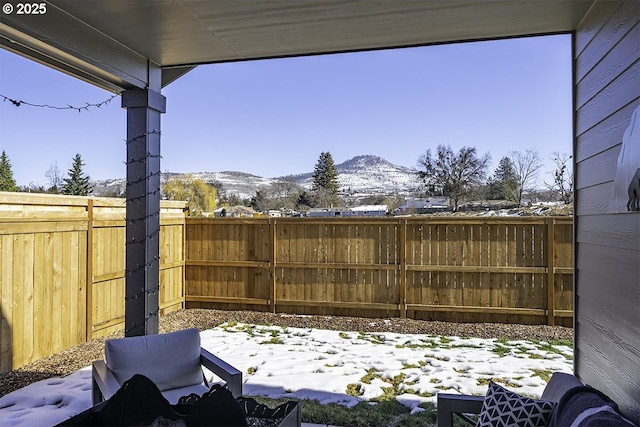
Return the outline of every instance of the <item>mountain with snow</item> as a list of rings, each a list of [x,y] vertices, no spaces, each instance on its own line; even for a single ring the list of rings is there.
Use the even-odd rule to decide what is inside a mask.
[[[355,198],[373,195],[413,195],[420,191],[422,186],[415,170],[404,166],[395,165],[380,157],[371,155],[360,155],[336,165],[339,187],[342,195]],[[215,183],[219,186],[228,194],[236,194],[241,198],[251,198],[260,189],[271,189],[274,184],[284,181],[291,182],[308,190],[312,187],[313,177],[313,172],[270,178],[265,178],[244,172],[232,171],[216,172],[162,173],[162,181],[171,178],[191,175],[195,178],[200,178],[209,183]],[[96,180],[93,196],[116,196],[123,193],[126,183],[126,179]]]
[[[415,170],[407,167],[395,165],[380,157],[371,155],[360,155],[336,165],[338,172],[338,180],[340,191],[343,195],[362,195],[413,194],[420,189],[421,183],[416,174]],[[285,177],[293,180],[306,189],[310,189],[313,181],[313,172]]]

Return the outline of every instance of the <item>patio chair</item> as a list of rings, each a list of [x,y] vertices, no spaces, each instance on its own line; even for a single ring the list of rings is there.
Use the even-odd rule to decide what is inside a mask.
[[[110,398],[121,386],[126,381],[136,374],[141,374],[152,380],[171,404],[175,404],[180,397],[195,393],[200,395],[209,390],[209,379],[205,377],[202,367],[208,370],[224,382],[234,397],[242,396],[242,373],[232,366],[201,347],[199,329],[192,328],[171,333],[114,339],[105,341],[105,360],[95,361],[92,366],[92,397],[94,405]],[[214,375],[209,375],[216,383]]]
[[[580,424],[588,419],[587,425],[630,427],[634,425],[620,414],[616,403],[599,391],[583,384],[576,376],[556,371],[551,377],[539,400],[529,399],[494,384],[490,385],[486,396],[459,395],[439,393],[437,397],[437,427],[450,427],[454,425],[454,414],[469,425],[523,425],[528,422],[532,425],[568,426]],[[467,414],[481,414],[485,413],[486,417],[477,421],[467,416]]]

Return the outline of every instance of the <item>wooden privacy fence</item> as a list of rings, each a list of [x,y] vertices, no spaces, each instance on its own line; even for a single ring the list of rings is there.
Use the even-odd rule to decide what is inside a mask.
[[[125,298],[125,199],[115,199],[17,193],[0,193],[0,306],[1,318],[0,343],[0,372],[4,372],[94,338],[123,330]],[[161,203],[160,258],[160,296],[161,314],[184,307],[184,202],[163,202]]]
[[[395,316],[428,320],[555,324],[571,326],[573,313],[572,217],[412,217],[379,219],[339,218],[304,219],[296,218],[215,219],[188,218],[186,224],[186,269],[185,298],[187,307],[234,309],[255,309],[290,313],[364,316],[368,317]]]
[[[184,202],[162,202],[160,224],[160,314],[186,307],[260,310],[289,313],[368,316],[391,316],[451,321],[538,323],[571,325],[573,312],[572,217],[487,218],[437,217],[388,218],[324,218],[184,219]],[[7,371],[91,339],[123,330],[125,299],[125,200],[0,192],[0,372]]]

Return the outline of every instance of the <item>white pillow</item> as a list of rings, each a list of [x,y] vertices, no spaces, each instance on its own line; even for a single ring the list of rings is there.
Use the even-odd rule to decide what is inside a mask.
[[[203,375],[200,362],[200,337],[198,329],[192,328],[171,333],[114,339],[105,341],[105,357],[107,366],[114,374],[118,382],[122,384],[136,374],[141,374],[152,380],[161,391],[203,383]]]

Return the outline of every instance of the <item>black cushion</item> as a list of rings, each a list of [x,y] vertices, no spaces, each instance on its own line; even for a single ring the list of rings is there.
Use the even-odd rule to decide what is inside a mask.
[[[631,421],[627,420],[620,414],[617,404],[600,391],[588,386],[572,387],[558,402],[555,409],[550,423],[550,427],[561,427],[573,425],[578,425],[582,427],[633,427],[634,425]]]

